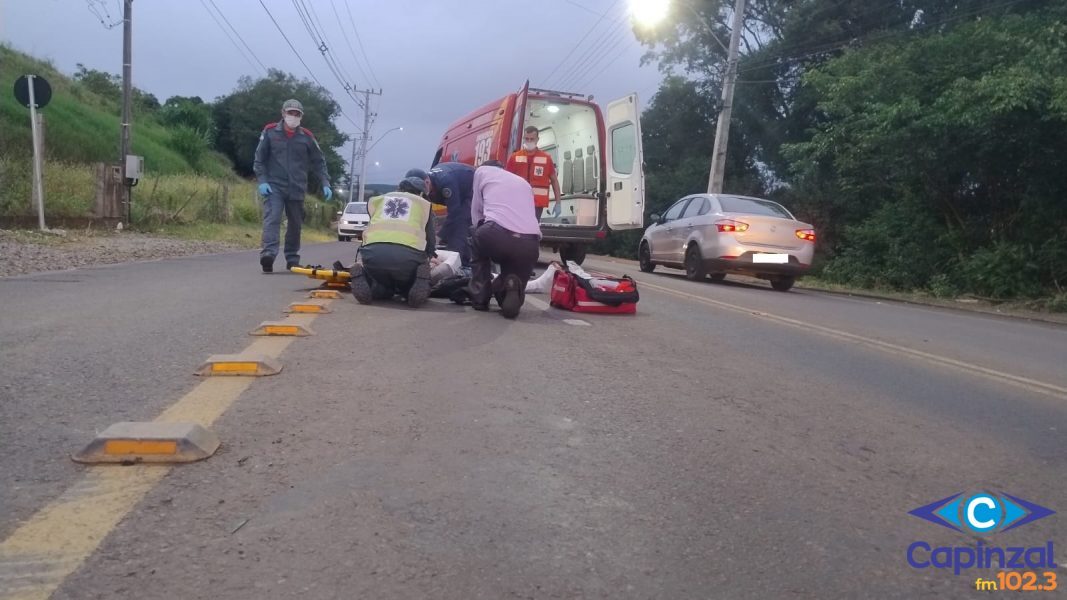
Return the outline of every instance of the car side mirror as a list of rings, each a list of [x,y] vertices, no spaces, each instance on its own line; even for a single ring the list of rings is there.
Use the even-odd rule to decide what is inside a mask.
[[[650,219],[655,223],[658,224],[662,224],[664,221],[663,217],[660,215],[654,213],[650,215]]]

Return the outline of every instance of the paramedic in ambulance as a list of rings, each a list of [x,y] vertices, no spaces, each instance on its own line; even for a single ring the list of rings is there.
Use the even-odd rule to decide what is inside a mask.
[[[522,148],[509,157],[507,164],[507,170],[526,180],[533,189],[535,202],[536,218],[540,221],[542,213],[549,203],[549,185],[557,202],[555,214],[560,215],[561,207],[559,201],[561,197],[560,188],[554,164],[550,155],[538,149],[539,132],[536,126],[527,126],[524,131]]]
[[[363,235],[363,244],[359,251],[362,260],[351,267],[351,289],[356,300],[362,304],[368,304],[375,300],[388,300],[398,293],[405,297],[409,306],[416,308],[425,303],[429,296],[431,271],[429,260],[435,255],[436,242],[431,204],[421,196],[425,191],[425,181],[418,177],[407,177],[398,184],[398,191],[371,198],[368,202],[370,221]]]
[[[463,269],[470,270],[470,250],[468,241],[471,224],[470,213],[474,168],[466,164],[455,162],[444,162],[436,165],[427,173],[419,169],[411,169],[405,176],[423,177],[426,181],[427,189],[426,197],[430,202],[446,206],[448,211],[440,230],[439,235],[447,250],[459,252]]]
[[[476,310],[487,311],[491,295],[496,297],[503,317],[516,318],[524,301],[525,289],[539,255],[540,227],[535,215],[533,190],[526,180],[504,169],[499,161],[487,161],[474,172],[471,217],[477,225],[472,234],[472,274],[469,287],[471,303]],[[491,272],[494,261],[500,265],[500,275],[494,280]]]

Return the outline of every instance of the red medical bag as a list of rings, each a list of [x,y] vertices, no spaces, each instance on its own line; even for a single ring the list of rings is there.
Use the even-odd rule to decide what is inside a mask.
[[[621,278],[607,276],[596,276],[590,279],[585,279],[567,271],[561,270],[556,272],[551,289],[551,304],[556,307],[576,312],[612,314],[634,314],[639,297],[635,280],[626,275]]]

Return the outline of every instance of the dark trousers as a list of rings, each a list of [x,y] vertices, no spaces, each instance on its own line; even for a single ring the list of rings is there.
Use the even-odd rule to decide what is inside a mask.
[[[361,247],[360,252],[362,257],[363,271],[369,282],[375,299],[387,299],[398,293],[405,296],[415,281],[417,268],[428,261],[425,252],[399,244],[387,243],[375,243]]]
[[[284,250],[286,262],[292,264],[298,263],[301,244],[301,231],[305,212],[304,195],[287,198],[283,197],[281,192],[273,192],[263,200],[263,221],[261,257],[273,258],[277,256],[279,248],[280,227],[283,217],[288,220],[284,242]]]
[[[504,279],[509,275],[517,275],[521,283],[519,290],[524,299],[524,289],[539,256],[539,238],[535,235],[516,234],[492,222],[487,222],[474,229],[472,236],[472,275],[470,284],[471,300],[474,305],[487,305],[491,296],[502,292]],[[500,265],[500,274],[494,282],[491,275],[493,262]]]

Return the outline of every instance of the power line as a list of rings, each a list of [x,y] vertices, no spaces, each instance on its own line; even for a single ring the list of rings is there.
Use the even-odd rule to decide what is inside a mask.
[[[232,24],[221,10],[219,9],[214,0],[208,0],[218,13],[222,19],[234,34],[248,52],[262,68],[264,72],[268,72],[269,70],[259,58]]]
[[[303,0],[291,0],[297,11],[309,35],[322,55],[330,71],[342,86],[346,93],[350,97],[362,108],[366,109],[364,102],[353,94],[354,86],[348,82],[348,78],[329,52],[329,45],[324,35],[318,29],[312,19],[309,9]]]
[[[339,27],[346,44],[353,59],[353,61],[362,76],[364,80],[370,80],[363,68],[358,58],[345,29],[345,28],[341,22],[341,17],[336,7],[336,4],[334,0],[330,0],[331,6],[336,18]]]
[[[258,0],[260,4],[274,24],[276,28],[299,61],[305,68],[311,77],[319,86],[322,90],[328,90],[316,76],[308,65],[300,55],[273,15],[262,0]],[[357,130],[362,131],[362,128],[343,111],[338,113],[351,123]]]
[[[209,14],[214,21],[238,52],[248,63],[253,69],[257,68],[256,64],[248,57],[231,34],[223,25],[219,19],[211,10],[205,2],[205,0],[200,0],[201,5]]]
[[[106,0],[87,0],[88,10],[98,19],[105,29],[109,30],[123,23],[123,19],[114,19],[107,7]]]
[[[348,0],[344,0],[347,13],[352,27],[353,33],[357,41],[357,44],[363,57],[374,84],[380,88],[382,87],[374,71],[371,63],[366,53],[353,16],[349,5]]]
[[[867,35],[829,43],[810,46],[806,48],[802,46],[793,46],[800,53],[794,54],[788,54],[783,51],[767,57],[762,57],[754,62],[745,65],[744,69],[739,69],[739,73],[761,69],[773,66],[782,60],[798,60],[838,50],[859,43],[876,41],[911,31],[917,31],[936,27],[1016,4],[1026,0],[1007,0],[1007,1],[951,16],[934,22],[920,24],[912,26],[913,14],[895,23],[886,24],[884,29]],[[902,25],[908,26],[908,30],[898,29]]]
[[[601,23],[618,3],[617,0],[605,10],[594,23],[592,27],[587,31],[571,49],[563,59],[558,63],[544,80],[544,84],[548,86],[551,79],[588,37]]]
[[[560,86],[564,87],[575,84],[583,77],[612,50],[627,38],[622,34],[626,27],[627,16],[624,14],[614,22],[614,27],[604,30],[597,40],[587,51],[584,59],[576,65],[560,78]]]

